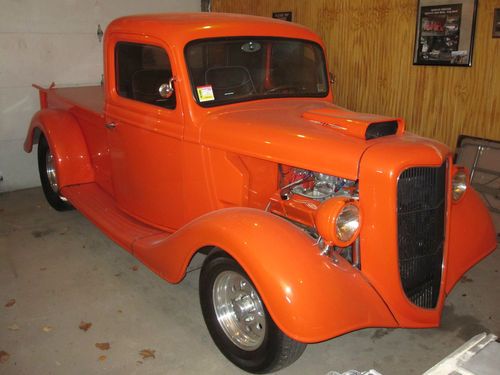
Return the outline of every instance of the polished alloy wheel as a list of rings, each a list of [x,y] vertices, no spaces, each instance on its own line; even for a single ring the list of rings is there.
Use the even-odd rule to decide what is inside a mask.
[[[54,163],[54,159],[53,155],[49,152],[47,152],[46,155],[46,173],[51,189],[56,193],[58,193],[58,188],[56,174],[56,169]]]
[[[258,373],[262,374],[277,371],[288,366],[298,359],[306,348],[306,344],[294,340],[281,331],[273,320],[268,311],[256,288],[245,271],[231,256],[221,249],[214,248],[206,258],[200,273],[199,283],[200,303],[204,319],[212,339],[224,356],[241,369],[251,373]]]
[[[242,350],[250,351],[258,349],[265,337],[266,329],[266,321],[263,305],[256,291],[251,284],[245,277],[234,271],[224,271],[219,274],[216,279],[213,286],[213,301],[216,317],[224,332],[231,341]]]
[[[73,209],[70,203],[64,197],[59,194],[60,188],[58,184],[56,159],[52,153],[44,135],[40,135],[37,152],[38,156],[38,170],[43,191],[48,203],[57,211],[64,211]]]

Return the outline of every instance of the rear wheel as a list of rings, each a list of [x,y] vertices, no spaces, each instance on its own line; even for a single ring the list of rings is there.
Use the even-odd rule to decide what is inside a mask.
[[[55,209],[59,211],[63,211],[73,209],[73,208],[64,198],[59,195],[59,189],[57,177],[57,170],[55,160],[46,139],[42,134],[40,137],[38,144],[38,165],[40,178],[44,194],[49,204]]]
[[[306,348],[306,344],[300,343],[286,336],[276,325],[270,316],[255,287],[246,273],[234,260],[222,252],[217,252],[208,256],[203,266],[200,277],[200,301],[204,318],[211,337],[221,352],[232,362],[243,370],[254,373],[266,373],[278,370],[288,366],[298,359]]]

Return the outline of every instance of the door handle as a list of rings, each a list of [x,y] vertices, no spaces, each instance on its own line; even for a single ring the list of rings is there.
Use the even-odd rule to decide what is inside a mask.
[[[113,129],[117,127],[115,126],[117,126],[115,122],[108,122],[110,123],[106,123],[105,126],[108,129]]]

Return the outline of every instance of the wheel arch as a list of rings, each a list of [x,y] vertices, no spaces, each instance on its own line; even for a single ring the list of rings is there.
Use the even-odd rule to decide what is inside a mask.
[[[60,188],[71,185],[92,182],[94,181],[94,172],[84,136],[75,117],[66,111],[51,109],[42,109],[35,114],[31,121],[24,144],[24,150],[28,153],[32,151],[33,145],[38,143],[41,136],[45,137],[56,162],[58,185]]]
[[[162,239],[158,238],[141,239],[134,243],[134,255],[169,282],[180,282],[184,276],[186,269],[194,254],[208,247],[214,247],[222,250],[234,259],[245,271],[253,282],[273,319],[280,329],[293,339],[307,343],[322,341],[361,328],[376,326],[393,327],[398,325],[384,302],[359,271],[341,257],[334,263],[331,259],[320,254],[312,239],[297,227],[283,219],[264,211],[248,208],[228,208],[208,213],[194,220],[170,236]]]

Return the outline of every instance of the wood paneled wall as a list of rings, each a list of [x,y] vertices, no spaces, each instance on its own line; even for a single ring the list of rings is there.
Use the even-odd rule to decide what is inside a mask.
[[[307,26],[315,31],[326,41],[330,70],[337,76],[334,91],[335,103],[353,110],[402,117],[407,121],[407,130],[421,135],[438,139],[454,149],[459,133],[500,140],[500,39],[492,39],[493,10],[500,7],[500,0],[479,0],[472,67],[413,66],[413,54],[417,8],[417,0],[218,0],[212,0],[212,11],[250,14],[268,16],[277,11],[293,11],[293,21]]]

